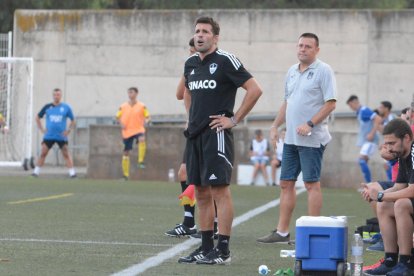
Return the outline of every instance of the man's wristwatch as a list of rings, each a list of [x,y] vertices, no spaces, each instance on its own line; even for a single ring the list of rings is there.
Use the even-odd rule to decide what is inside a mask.
[[[384,193],[382,192],[378,192],[377,199],[378,202],[382,202],[383,196],[384,198]]]
[[[314,123],[310,120],[308,122],[307,120],[307,125],[311,127],[312,129],[314,127]]]

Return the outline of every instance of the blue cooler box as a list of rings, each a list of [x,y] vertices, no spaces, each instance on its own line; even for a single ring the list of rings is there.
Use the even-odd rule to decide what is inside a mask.
[[[347,240],[348,234],[346,217],[319,217],[303,216],[296,220],[296,260],[295,271],[298,269],[304,271],[338,271],[344,271],[345,273],[347,254]]]

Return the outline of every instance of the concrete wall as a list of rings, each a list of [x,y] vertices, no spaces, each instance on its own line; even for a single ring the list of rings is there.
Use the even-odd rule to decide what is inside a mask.
[[[337,112],[349,112],[345,102],[350,94],[358,94],[363,102],[375,108],[381,100],[391,100],[397,110],[410,105],[412,89],[410,74],[414,69],[414,31],[414,11],[328,10],[258,10],[140,11],[134,10],[88,11],[17,10],[15,14],[14,39],[14,56],[34,56],[35,64],[35,112],[51,99],[51,90],[56,87],[63,87],[65,100],[72,105],[76,116],[113,116],[119,106],[126,98],[126,87],[139,86],[141,100],[145,102],[152,114],[161,115],[185,114],[183,104],[175,100],[175,89],[187,55],[187,43],[193,32],[193,22],[199,15],[210,15],[217,19],[221,26],[220,47],[236,54],[257,79],[263,88],[264,94],[252,112],[258,114],[275,114],[283,99],[283,79],[288,68],[296,61],[295,46],[298,36],[304,32],[316,32],[320,38],[320,58],[332,66],[336,74],[339,89]],[[358,152],[354,145],[355,121],[338,119],[331,128],[338,133],[327,150],[324,174],[328,174],[330,183],[340,183],[351,176],[358,182],[362,180],[355,165]],[[377,156],[372,164],[381,169],[382,162]],[[244,94],[239,92],[238,104]],[[265,124],[262,129],[267,129],[269,124]]]
[[[220,47],[236,54],[259,81],[264,90],[264,94],[252,113],[274,113],[281,103],[283,92],[283,80],[288,67],[296,62],[295,44],[299,35],[304,32],[315,32],[320,36],[321,46],[320,58],[330,64],[336,73],[339,91],[338,112],[348,111],[345,101],[350,94],[357,93],[363,102],[375,107],[382,100],[391,100],[397,109],[405,107],[411,99],[411,73],[414,69],[414,31],[414,11],[328,10],[252,10],[148,11],[127,10],[85,11],[19,10],[15,12],[14,43],[14,56],[33,56],[35,60],[35,110],[39,109],[45,102],[50,101],[50,94],[53,88],[61,86],[66,93],[65,98],[74,108],[76,114],[82,116],[112,116],[126,96],[126,88],[133,85],[141,89],[140,97],[147,105],[153,114],[184,114],[183,105],[175,100],[174,93],[187,53],[187,43],[193,32],[193,20],[201,15],[212,15],[221,25]],[[244,93],[240,93],[238,102]]]
[[[147,169],[141,170],[136,168],[137,153],[136,148],[132,151],[131,164],[131,180],[156,180],[167,181],[169,168],[177,170],[181,162],[185,143],[182,133],[183,129],[175,127],[149,127],[147,134]],[[364,181],[357,162],[358,150],[354,142],[356,137],[354,133],[336,132],[333,137],[325,152],[321,183],[325,187],[358,187],[359,183]],[[89,132],[90,137],[87,176],[91,178],[117,179],[122,177],[121,158],[123,149],[119,126],[104,126],[92,125]],[[234,129],[235,153],[235,169],[239,163],[249,163],[248,158],[249,145],[253,134],[246,128],[238,127]],[[382,162],[377,155],[371,165],[373,179],[385,180],[385,175]],[[237,170],[233,169],[232,183],[237,182]]]
[[[185,144],[185,139],[183,135],[183,129],[175,127],[150,127],[147,131],[147,152],[145,161],[147,165],[145,169],[137,169],[137,150],[135,146],[132,152],[131,160],[130,177],[134,180],[155,180],[168,181],[168,172],[171,168],[177,171],[182,161]],[[119,126],[103,126],[91,125],[89,133],[90,133],[89,156],[88,161],[87,176],[93,178],[117,179],[122,177],[122,171],[121,162],[123,147]],[[250,140],[249,132],[247,128],[239,128],[234,130],[235,152],[235,168],[239,162],[247,161],[248,148]],[[236,170],[233,170],[233,181],[237,180]]]

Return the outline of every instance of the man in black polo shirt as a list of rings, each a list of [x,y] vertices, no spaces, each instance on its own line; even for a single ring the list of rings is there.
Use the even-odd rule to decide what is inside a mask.
[[[202,245],[189,255],[179,259],[179,263],[216,264],[225,264],[230,262],[229,243],[233,218],[233,208],[232,199],[229,187],[233,164],[233,137],[231,129],[249,113],[262,93],[261,89],[256,81],[235,56],[217,48],[220,27],[211,17],[202,17],[196,20],[194,37],[197,53],[188,58],[185,64],[184,73],[186,87],[185,96],[188,100],[189,124],[186,133],[187,139],[187,167],[188,183],[196,185],[196,196],[199,212],[199,219],[202,238]],[[246,89],[246,94],[240,107],[233,116],[236,92],[238,87]],[[214,214],[214,200],[216,203],[219,228],[218,243],[214,248],[213,232]]]
[[[377,206],[377,214],[384,243],[385,253],[384,261],[379,267],[364,271],[365,275],[385,275],[389,276],[408,275],[413,275],[411,270],[414,259],[413,240],[412,240],[414,228],[413,220],[414,210],[414,169],[413,165],[414,151],[413,134],[409,125],[403,119],[394,119],[387,124],[383,130],[384,140],[384,145],[390,154],[392,154],[399,159],[399,168],[397,180],[394,186],[384,191],[378,191],[374,185],[364,185],[364,195],[372,200],[378,201]]]

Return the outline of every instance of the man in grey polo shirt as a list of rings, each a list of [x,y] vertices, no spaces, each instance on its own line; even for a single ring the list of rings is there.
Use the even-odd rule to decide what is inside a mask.
[[[289,225],[296,201],[295,183],[300,172],[302,171],[304,183],[308,193],[308,215],[313,216],[319,216],[322,205],[322,196],[320,184],[320,176],[323,153],[327,144],[331,139],[328,129],[327,118],[336,106],[336,97],[337,91],[334,73],[329,65],[316,58],[319,51],[319,39],[314,33],[304,33],[299,38],[297,46],[297,56],[300,62],[292,66],[287,73],[285,83],[285,99],[271,127],[270,136],[274,148],[278,139],[278,128],[286,121],[286,134],[282,160],[281,179],[280,213],[277,228],[268,235],[258,239],[259,243],[284,243],[290,240]]]

